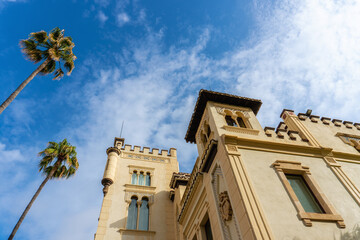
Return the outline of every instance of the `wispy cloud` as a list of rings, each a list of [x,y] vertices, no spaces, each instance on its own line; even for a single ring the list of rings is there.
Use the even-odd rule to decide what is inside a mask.
[[[7,146],[5,145],[6,144],[0,143],[0,162],[4,162],[2,163],[9,162],[20,161],[24,161],[24,157],[19,149],[7,149]]]
[[[25,2],[28,0],[1,0],[0,3],[0,12],[7,4],[18,3]]]
[[[116,16],[116,22],[119,27],[121,27],[127,23],[130,22],[130,18],[128,14],[124,12],[120,13],[119,12]]]
[[[105,15],[103,11],[99,11],[97,16],[101,23],[102,24],[103,24],[108,20],[108,16]]]

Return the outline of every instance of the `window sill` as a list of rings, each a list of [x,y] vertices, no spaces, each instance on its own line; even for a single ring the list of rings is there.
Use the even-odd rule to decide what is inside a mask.
[[[152,186],[139,185],[131,184],[125,184],[126,189],[127,189],[131,190],[132,189],[137,191],[140,190],[148,192],[150,191],[151,192],[155,191],[156,187]]]
[[[223,128],[228,131],[233,132],[242,133],[246,134],[257,135],[259,134],[259,130],[252,129],[248,128],[237,127],[224,125]]]
[[[338,226],[341,228],[345,228],[345,224],[343,219],[340,215],[334,214],[319,213],[303,212],[299,212],[298,215],[301,220],[303,220],[304,224],[307,226],[312,226],[311,220],[312,221],[328,221],[337,222]]]
[[[122,235],[135,236],[149,237],[149,239],[152,239],[156,233],[155,231],[138,230],[132,229],[125,229],[121,228],[117,231]]]

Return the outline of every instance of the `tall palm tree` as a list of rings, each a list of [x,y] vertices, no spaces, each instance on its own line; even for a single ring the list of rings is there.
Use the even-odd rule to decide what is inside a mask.
[[[62,65],[66,70],[68,75],[70,75],[74,68],[74,61],[76,58],[72,51],[74,44],[71,37],[64,37],[64,31],[57,27],[48,34],[44,31],[42,31],[31,33],[28,39],[20,41],[20,45],[25,56],[32,62],[37,63],[44,60],[40,66],[24,81],[20,85],[0,106],[0,114],[4,111],[7,106],[11,103],[20,92],[37,74],[46,75],[54,72],[54,76],[53,80],[59,80],[64,76],[64,72],[62,69]],[[57,62],[59,63],[57,69],[56,66]]]
[[[42,158],[39,164],[39,172],[42,172],[46,177],[25,209],[23,213],[14,228],[8,239],[11,240],[15,235],[23,220],[30,209],[33,203],[46,183],[49,179],[58,178],[68,178],[73,175],[74,175],[79,166],[78,161],[76,155],[76,147],[71,145],[69,144],[65,138],[61,143],[49,142],[47,148],[39,153]]]

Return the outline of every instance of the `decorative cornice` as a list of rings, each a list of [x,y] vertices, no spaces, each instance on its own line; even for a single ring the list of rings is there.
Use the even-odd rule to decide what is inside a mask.
[[[190,178],[191,174],[189,173],[178,172],[174,172],[171,179],[169,186],[174,189],[178,187],[180,185],[187,185],[188,182]]]

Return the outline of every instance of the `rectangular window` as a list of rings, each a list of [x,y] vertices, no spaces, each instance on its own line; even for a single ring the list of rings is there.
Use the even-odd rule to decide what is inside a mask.
[[[276,171],[289,196],[298,212],[298,216],[306,226],[312,226],[312,221],[319,221],[336,222],[340,228],[345,228],[345,224],[343,219],[336,211],[332,205],[322,192],[310,173],[309,167],[302,165],[301,162],[288,161],[284,160],[277,160],[272,165]]]
[[[285,175],[296,195],[299,200],[305,211],[306,212],[321,213],[325,213],[308,186],[302,176],[300,175],[285,174]]]

